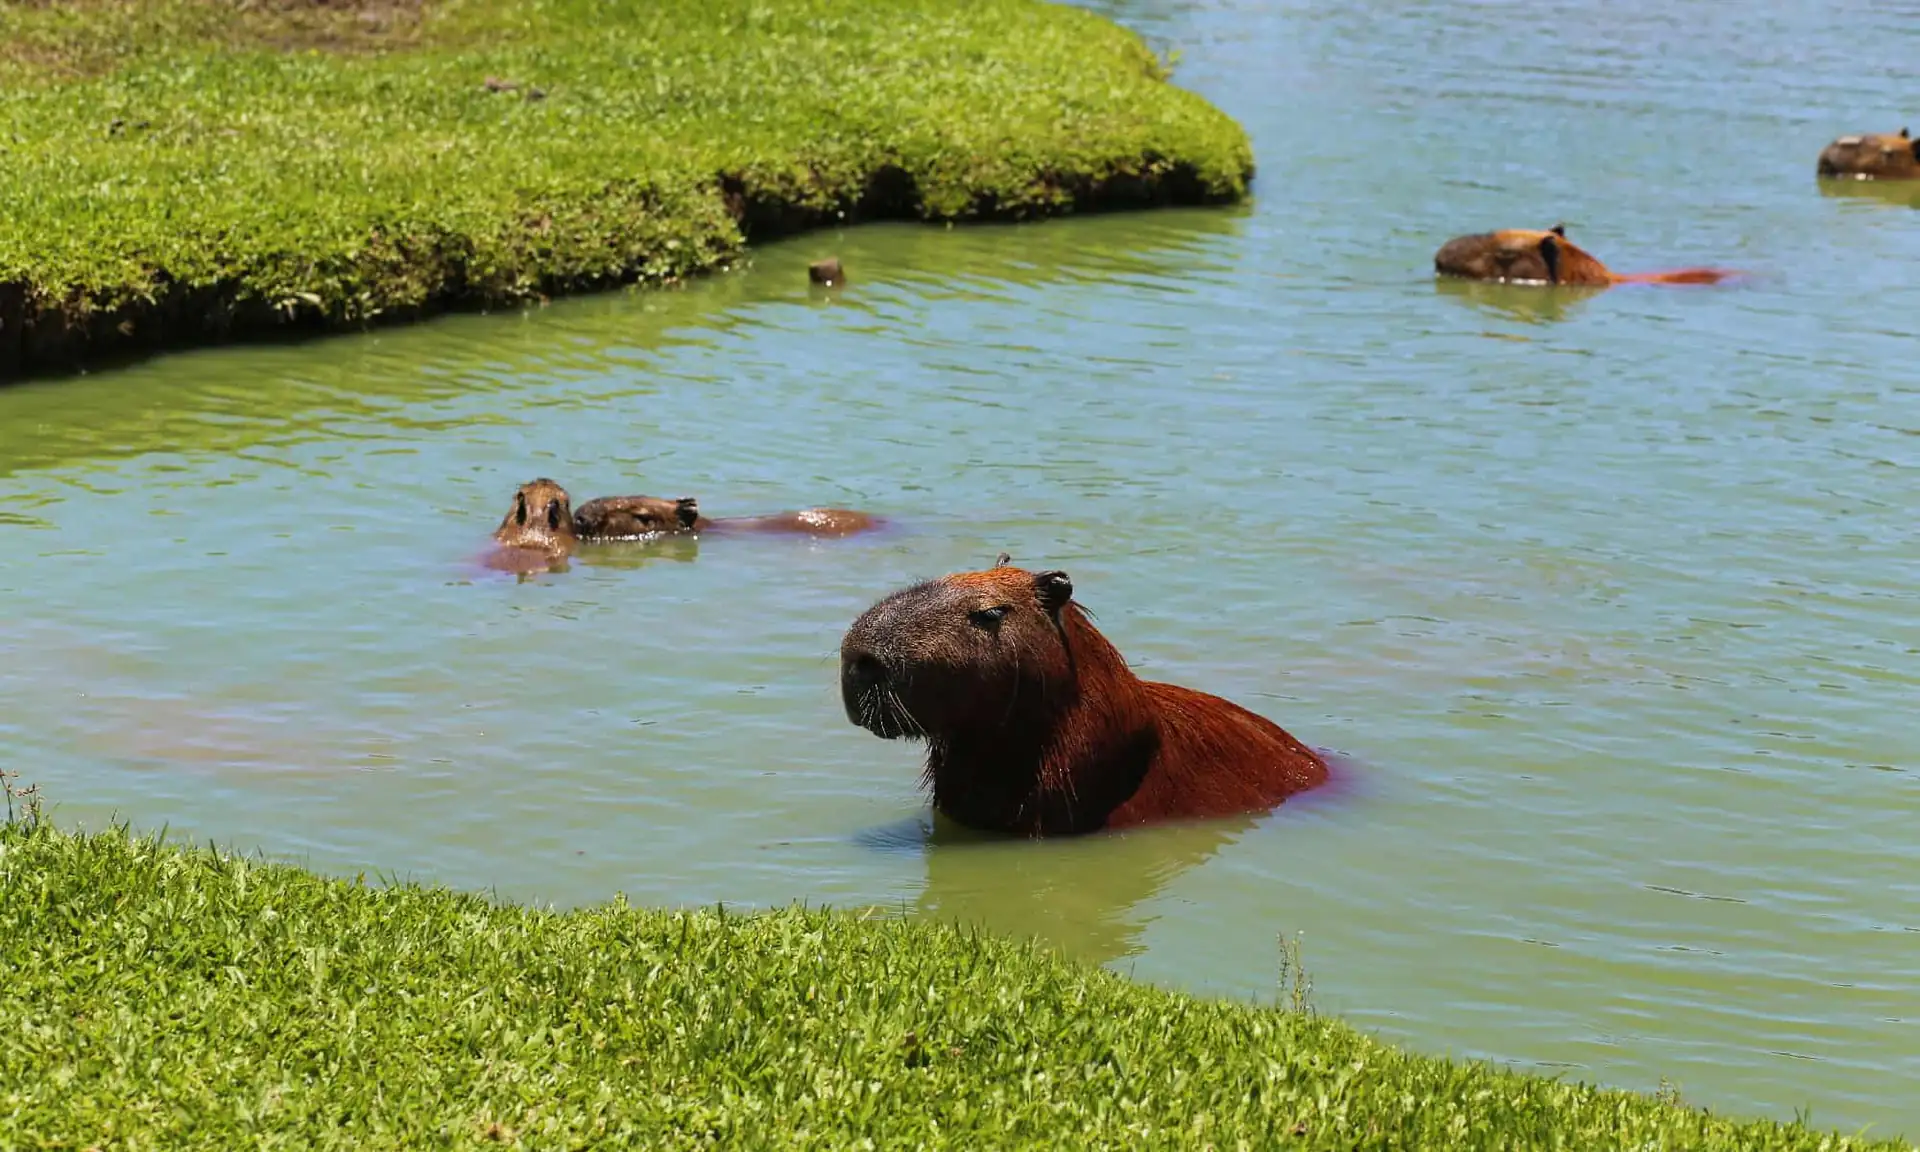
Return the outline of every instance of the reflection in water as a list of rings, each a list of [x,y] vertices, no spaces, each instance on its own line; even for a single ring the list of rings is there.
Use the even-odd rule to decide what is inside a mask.
[[[540,575],[565,573],[569,568],[569,556],[563,552],[551,552],[540,549],[512,546],[489,548],[478,561],[481,567],[490,571],[511,574],[523,583]]]
[[[1560,285],[1499,283],[1478,281],[1449,276],[1435,276],[1434,282],[1437,295],[1473,306],[1506,318],[1534,324],[1559,322],[1577,315],[1582,305],[1608,289],[1604,287],[1585,287]]]
[[[488,570],[515,575],[522,582],[542,575],[567,573],[574,564],[613,571],[633,571],[661,562],[684,563],[698,559],[701,538],[697,535],[663,535],[655,538],[607,541],[582,541],[575,544],[570,552],[551,553],[537,549],[520,547],[493,547],[483,554],[479,564]]]
[[[1116,833],[1033,841],[981,836],[938,816],[926,845],[926,885],[916,904],[920,913],[1021,939],[1032,939],[1089,962],[1108,963],[1142,952],[1142,934],[1155,917],[1147,906],[1174,878],[1210,858],[1258,822],[1256,815],[1183,825],[1164,825]]]
[[[1821,195],[1826,197],[1865,202],[1876,202],[1891,206],[1920,209],[1920,180],[1860,180],[1816,178]]]
[[[434,408],[482,392],[509,391],[536,373],[577,385],[547,402],[556,411],[591,407],[610,398],[596,389],[611,367],[644,371],[650,356],[685,344],[708,344],[741,322],[730,314],[750,305],[780,302],[821,309],[872,313],[874,324],[885,324],[894,295],[903,289],[933,300],[993,300],[1013,287],[1063,281],[1148,279],[1162,273],[1170,255],[1183,268],[1206,270],[1199,245],[1238,230],[1245,211],[1166,210],[1153,213],[1142,227],[1091,230],[1048,224],[941,229],[889,223],[815,236],[754,254],[754,274],[720,273],[674,289],[628,289],[567,299],[509,316],[449,315],[427,324],[314,344],[247,346],[170,354],[108,375],[126,386],[96,389],[54,379],[10,386],[0,432],[0,478],[16,471],[165,452],[243,452],[339,437],[388,442],[396,452],[433,435],[517,421],[507,414],[464,410],[452,418]],[[810,285],[805,266],[816,248],[837,251],[858,283],[827,292]],[[635,385],[623,378],[617,396],[631,398]],[[612,326],[622,335],[611,347],[602,334]]]
[[[581,542],[574,551],[574,558],[580,565],[609,570],[637,570],[656,563],[687,563],[698,559],[701,549],[701,538],[697,535],[676,535],[644,540],[600,542]]]
[[[57,715],[71,751],[144,771],[186,772],[203,783],[225,772],[326,773],[352,768],[394,767],[393,738],[376,727],[355,724],[352,731],[320,729],[291,686],[270,683],[222,683],[217,676],[184,677],[169,665],[166,652],[121,636],[85,634],[60,626],[22,623],[0,634],[0,697],[24,715]],[[95,800],[85,796],[60,796],[54,803]]]

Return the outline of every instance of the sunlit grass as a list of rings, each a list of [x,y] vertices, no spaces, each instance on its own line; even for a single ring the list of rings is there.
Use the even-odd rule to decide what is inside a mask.
[[[0,1142],[7,1148],[455,1147],[502,1143],[528,1147],[1198,1147],[1698,1149],[1838,1149],[1870,1146],[1788,1124],[1729,1121],[1658,1099],[1409,1054],[1309,1012],[1202,1000],[1145,986],[1028,947],[924,922],[796,909],[751,915],[640,910],[620,903],[564,913],[502,905],[437,889],[324,879],[300,870],[113,833],[77,835],[23,822],[0,832]]]
[[[851,215],[1019,217],[1103,205],[1231,199],[1243,194],[1253,163],[1245,132],[1205,101],[1168,83],[1160,63],[1135,35],[1091,13],[1034,0],[455,0],[421,6],[416,0],[57,0],[0,6],[0,373],[80,345],[207,338],[234,327],[355,323],[448,305],[512,301],[610,282],[677,278],[728,261],[748,238]]]

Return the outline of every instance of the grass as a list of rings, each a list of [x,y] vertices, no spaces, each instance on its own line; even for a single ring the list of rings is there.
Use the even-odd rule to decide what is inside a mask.
[[[804,910],[742,914],[646,911],[621,904],[564,912],[507,906],[438,889],[326,879],[297,869],[110,831],[76,835],[25,819],[0,830],[0,1141],[8,1149],[310,1147],[1132,1147],[1847,1149],[1871,1145],[1786,1123],[1728,1121],[1675,1102],[1405,1053],[1309,1012],[1201,1000],[1136,984],[1034,949],[924,922]]]
[[[1017,218],[1106,207],[1234,200],[1245,193],[1253,162],[1245,132],[1205,101],[1168,83],[1165,67],[1134,34],[1092,13],[1036,0],[8,0],[0,0],[0,258],[0,376],[84,360],[105,351],[204,341],[262,330],[321,329],[418,316],[441,308],[505,304],[620,282],[673,280],[729,263],[746,243],[826,222],[884,217]]]

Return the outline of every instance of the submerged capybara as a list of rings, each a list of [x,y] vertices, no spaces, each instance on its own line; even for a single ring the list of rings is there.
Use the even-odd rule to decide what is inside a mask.
[[[1896,134],[1867,134],[1842,136],[1823,149],[1817,161],[1817,176],[1829,178],[1849,178],[1861,180],[1903,180],[1920,179],[1920,140],[1914,140],[1905,126]]]
[[[922,738],[929,747],[925,775],[936,811],[974,828],[1038,837],[1266,810],[1328,778],[1327,762],[1275,724],[1224,699],[1173,685],[1140,680],[1072,598],[1073,584],[1063,571],[1032,572],[1003,563],[990,570],[949,575],[893,593],[864,612],[845,634],[841,650],[841,692],[849,721],[885,739]]]
[[[1709,268],[1693,268],[1664,272],[1625,274],[1613,272],[1604,263],[1566,239],[1564,224],[1548,230],[1512,229],[1461,236],[1448,241],[1436,253],[1434,261],[1437,274],[1477,280],[1579,286],[1604,286],[1623,283],[1713,284],[1733,274],[1727,271]]]
[[[567,491],[551,479],[540,478],[521,486],[493,538],[503,547],[565,553],[581,542],[639,540],[663,536],[709,532],[778,532],[837,538],[882,526],[883,521],[872,515],[847,509],[815,508],[769,515],[711,519],[700,514],[697,500],[690,497],[674,499],[646,496],[596,498],[573,509]]]

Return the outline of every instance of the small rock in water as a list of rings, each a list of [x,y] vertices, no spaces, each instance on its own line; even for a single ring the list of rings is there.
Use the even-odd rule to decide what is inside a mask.
[[[816,261],[809,265],[809,277],[812,282],[829,286],[841,285],[844,281],[844,274],[839,258],[828,258]]]

